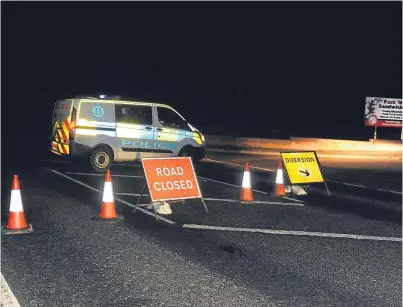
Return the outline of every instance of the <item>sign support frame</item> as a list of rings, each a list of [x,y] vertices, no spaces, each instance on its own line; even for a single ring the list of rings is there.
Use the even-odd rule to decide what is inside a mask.
[[[147,182],[145,182],[145,183],[140,194],[138,198],[135,206],[133,210],[133,212],[136,212],[138,207],[138,205],[140,201],[140,199],[143,195],[147,186]],[[154,213],[156,222],[158,219],[157,214],[155,210],[155,206],[151,203]]]
[[[293,192],[292,185],[289,175],[285,166],[282,160],[282,164],[283,170],[285,172],[288,182],[290,186],[291,193],[294,200],[296,200],[295,193]],[[282,157],[280,157],[281,161],[282,159]]]
[[[329,190],[325,179],[324,180],[324,184],[328,193],[328,196],[331,196],[331,194]]]
[[[316,151],[314,151],[314,154],[317,162],[319,166],[319,168],[321,172],[322,173],[322,166],[319,159],[318,158]],[[326,180],[323,175],[323,173],[322,175],[323,179],[323,182],[327,191],[329,197],[330,195],[331,197],[331,194],[329,190],[327,185]]]

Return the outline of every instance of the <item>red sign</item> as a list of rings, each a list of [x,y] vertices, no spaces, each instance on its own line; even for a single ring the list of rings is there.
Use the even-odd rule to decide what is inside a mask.
[[[366,119],[365,121],[365,125],[368,126],[387,127],[402,127],[402,121],[384,120],[375,119],[371,118],[372,119]]]
[[[190,157],[176,157],[174,158],[143,158],[142,162],[149,191],[152,201],[162,201],[183,199],[200,198],[202,197],[195,172],[193,166],[192,161]]]

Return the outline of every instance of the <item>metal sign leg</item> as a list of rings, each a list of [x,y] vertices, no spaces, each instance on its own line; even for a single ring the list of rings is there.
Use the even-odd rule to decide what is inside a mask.
[[[290,184],[291,193],[294,200],[296,200],[295,194],[292,187],[292,184]]]
[[[145,189],[147,185],[147,183],[145,183],[141,192],[136,203],[135,207],[133,211],[134,212],[136,211],[139,203],[140,202],[140,198],[143,196]]]
[[[156,223],[158,220],[158,216],[155,208],[155,204],[153,202],[152,205],[155,217]]]
[[[283,173],[287,174],[286,175],[286,177],[290,187],[292,196],[294,200],[295,199],[296,201],[295,193],[293,192],[292,185],[289,175],[286,169],[284,167],[283,169]]]
[[[323,181],[329,196],[331,196],[330,192],[327,185],[326,181],[325,180]]]
[[[377,126],[375,126],[374,131],[374,138],[373,136],[374,142],[377,138]]]
[[[201,198],[201,200],[204,206],[206,212],[209,213],[207,206],[203,198]]]

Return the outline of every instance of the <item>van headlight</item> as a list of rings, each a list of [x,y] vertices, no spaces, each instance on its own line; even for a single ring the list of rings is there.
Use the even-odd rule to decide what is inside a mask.
[[[199,132],[201,139],[203,143],[205,142],[205,138],[203,134],[200,132]]]

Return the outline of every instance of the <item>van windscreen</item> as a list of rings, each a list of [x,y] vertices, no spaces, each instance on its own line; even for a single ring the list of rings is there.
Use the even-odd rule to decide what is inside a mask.
[[[61,101],[57,101],[55,104],[54,110],[53,113],[53,121],[58,121],[58,122],[66,120],[70,113],[71,108],[72,100],[65,100]]]

